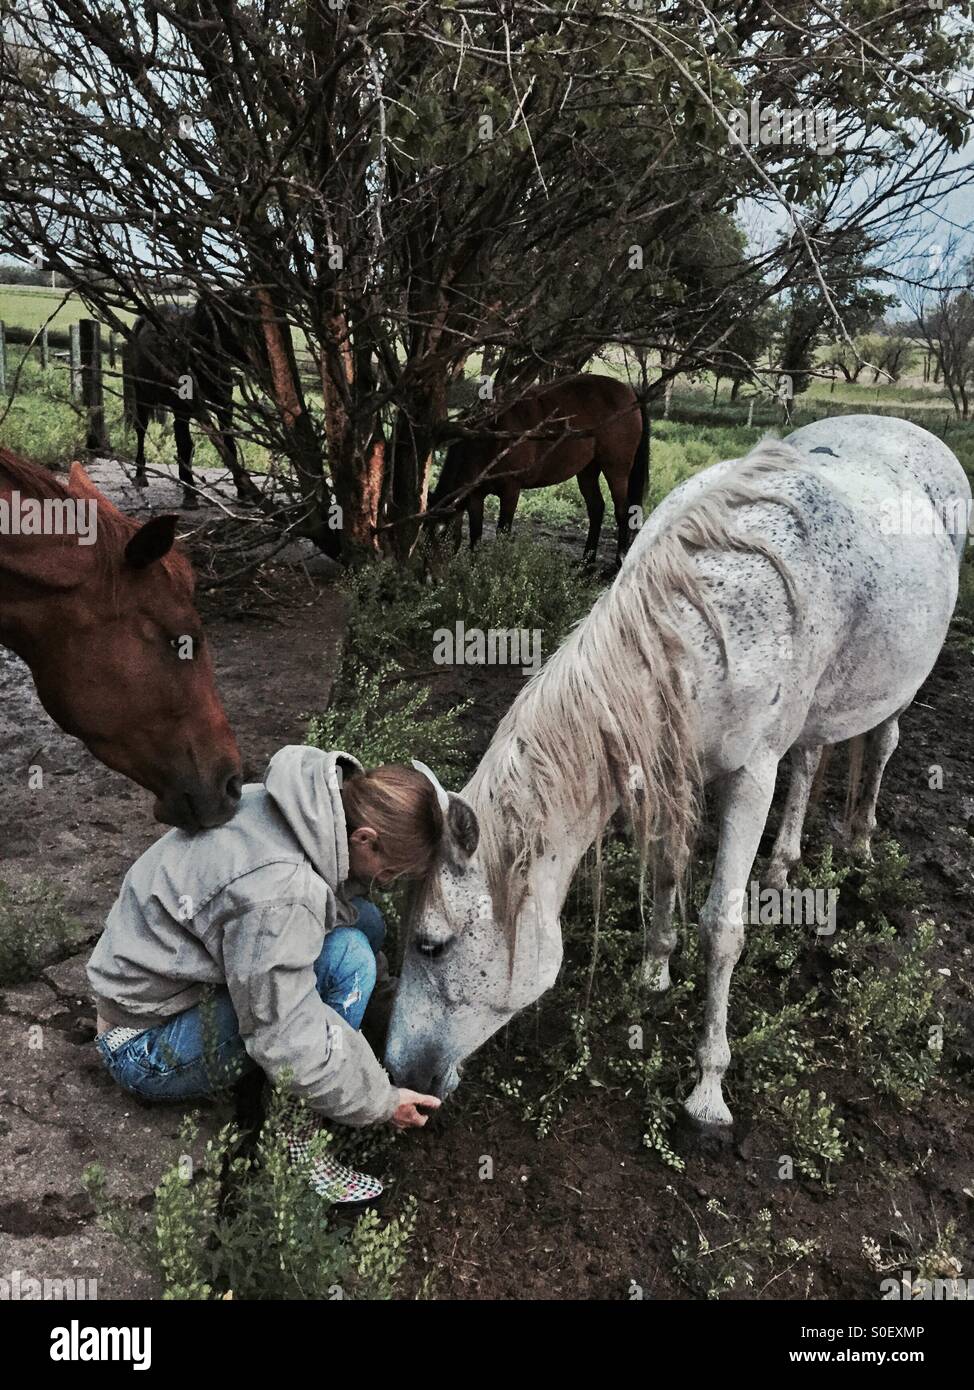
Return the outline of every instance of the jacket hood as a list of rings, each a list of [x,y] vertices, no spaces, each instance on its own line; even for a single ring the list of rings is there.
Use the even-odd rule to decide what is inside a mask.
[[[305,745],[291,745],[281,749],[271,758],[264,776],[264,785],[314,869],[334,890],[349,877],[348,840],[340,789],[345,773],[363,771],[362,765],[353,756],[337,751],[327,752]]]

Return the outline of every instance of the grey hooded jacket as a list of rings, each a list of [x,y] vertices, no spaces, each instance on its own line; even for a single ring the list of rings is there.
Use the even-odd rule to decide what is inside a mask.
[[[313,969],[326,933],[355,915],[347,900],[349,871],[347,835],[340,791],[343,767],[360,772],[361,764],[347,754],[288,745],[271,758],[262,784],[246,784],[236,816],[222,827],[194,834],[175,829],[162,836],[129,870],[87,968],[100,1017],[113,1024],[149,1029],[198,1004],[210,985],[227,985],[248,1055],[271,1077],[289,1067],[292,1091],[328,1118],[356,1127],[388,1120],[399,1103],[399,1095],[363,1036],[320,1000]]]

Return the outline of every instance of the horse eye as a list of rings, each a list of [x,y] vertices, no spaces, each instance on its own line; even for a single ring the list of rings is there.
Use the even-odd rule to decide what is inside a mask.
[[[445,942],[433,942],[422,940],[416,940],[414,944],[417,952],[428,959],[435,959],[443,955],[451,943],[449,941]]]

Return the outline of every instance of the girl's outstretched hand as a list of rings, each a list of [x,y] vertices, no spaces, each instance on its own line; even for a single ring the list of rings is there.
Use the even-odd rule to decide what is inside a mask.
[[[441,1104],[441,1100],[434,1096],[422,1094],[400,1087],[400,1102],[389,1121],[395,1128],[402,1130],[414,1127],[423,1127],[429,1117],[417,1107],[421,1106],[436,1110]]]

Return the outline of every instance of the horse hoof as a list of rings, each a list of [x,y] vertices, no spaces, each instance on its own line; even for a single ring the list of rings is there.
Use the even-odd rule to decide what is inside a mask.
[[[705,1127],[714,1126],[730,1129],[732,1122],[732,1115],[724,1100],[720,1083],[713,1075],[701,1079],[685,1102],[683,1108],[690,1120]]]
[[[147,477],[144,475],[136,474],[136,475],[133,481],[135,486],[141,488],[146,488],[149,486]]]
[[[711,1157],[726,1153],[732,1148],[734,1140],[734,1128],[732,1123],[721,1123],[696,1119],[684,1105],[678,1108],[675,1125],[681,1150],[703,1157]]]

